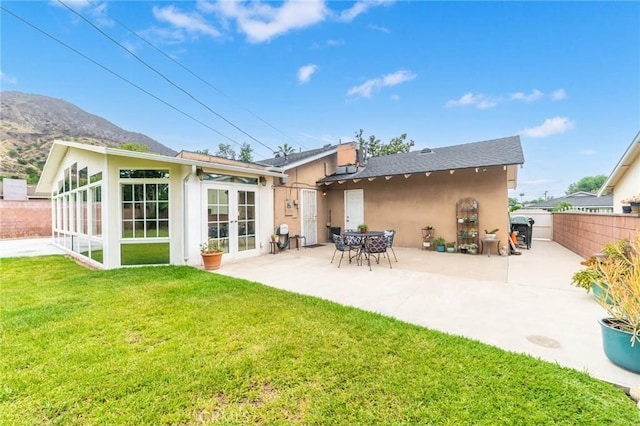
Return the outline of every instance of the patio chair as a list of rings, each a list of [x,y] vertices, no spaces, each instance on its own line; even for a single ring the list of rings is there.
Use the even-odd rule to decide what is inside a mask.
[[[344,240],[345,244],[349,247],[349,259],[350,263],[353,258],[357,258],[356,259],[358,265],[360,260],[360,255],[361,255],[364,242],[363,237],[354,235],[345,235]],[[354,252],[353,257],[351,254],[352,250]]]
[[[395,261],[398,262],[397,259],[395,252],[393,248],[393,242],[396,231],[394,230],[384,230],[384,235],[387,239],[387,248],[392,250],[391,251],[393,252]]]
[[[380,254],[387,254],[387,247],[388,240],[386,236],[382,235],[372,237],[365,240],[364,250],[365,252],[370,270],[371,272],[371,258],[375,257],[377,263],[379,264]],[[392,269],[392,267],[389,256],[384,256],[388,259],[390,268]]]
[[[335,249],[330,263],[332,263],[338,250],[341,251],[341,255],[339,263],[337,268],[340,268],[341,262],[344,255],[344,252],[348,252],[349,257],[349,261],[351,261],[350,252],[351,248],[346,244],[342,236],[333,233],[332,237],[335,244]]]

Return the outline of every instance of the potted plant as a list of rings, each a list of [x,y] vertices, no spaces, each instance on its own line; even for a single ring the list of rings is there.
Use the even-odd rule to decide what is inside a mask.
[[[625,208],[624,210],[625,205],[629,205],[630,210],[628,211],[631,213],[640,213],[640,194],[627,198],[622,200],[621,203],[623,204],[623,211],[627,210]]]
[[[437,237],[433,240],[433,244],[435,245],[437,251],[440,252],[444,252],[446,251],[445,244],[445,239],[442,237]]]
[[[602,334],[604,352],[613,363],[623,368],[636,373],[640,373],[640,239],[640,232],[630,244],[626,253],[627,244],[619,244],[615,245],[619,250],[615,256],[606,256],[597,265],[603,279],[595,283],[606,283],[606,297],[599,297],[595,300],[608,312],[608,317],[599,320]],[[609,297],[610,303],[606,302]]]
[[[216,270],[220,268],[222,258],[223,250],[221,249],[218,241],[214,239],[208,239],[208,241],[200,245],[201,256],[205,270]]]
[[[490,230],[486,230],[485,228],[485,238],[488,238],[493,239],[496,237],[496,233],[500,230],[497,228]]]
[[[362,233],[366,233],[368,230],[368,225],[364,224],[359,224],[357,227],[358,231]]]
[[[467,253],[469,244],[461,244],[458,246],[458,250],[461,252],[459,253]]]
[[[455,244],[455,242],[447,242],[446,245],[446,251],[449,253],[455,253],[456,249]]]
[[[614,260],[621,258],[628,258],[631,248],[627,240],[621,240],[614,243],[608,243],[604,245],[602,252],[594,255],[579,263],[587,268],[574,273],[572,279],[572,283],[577,287],[585,289],[587,292],[592,291],[595,298],[604,297],[609,304],[610,300],[607,294],[607,284],[604,279],[600,266],[603,259]]]
[[[467,253],[469,254],[473,254],[473,255],[477,254],[478,249],[478,245],[475,243],[471,243],[467,244]]]

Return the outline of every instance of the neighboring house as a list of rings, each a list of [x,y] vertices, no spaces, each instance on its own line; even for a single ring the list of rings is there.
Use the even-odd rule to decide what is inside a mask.
[[[640,195],[640,132],[638,132],[625,152],[611,173],[598,192],[599,197],[613,193],[613,199],[614,213],[622,213],[622,200],[635,196]]]
[[[193,153],[184,152],[174,157],[61,141],[54,141],[36,191],[52,195],[53,243],[91,264],[107,269],[133,265],[150,264],[201,265],[200,244],[211,238],[217,239],[225,250],[224,258],[250,257],[269,252],[268,241],[274,227],[272,180],[287,177],[280,169]]]
[[[408,247],[421,247],[421,228],[427,225],[434,226],[435,234],[449,241],[456,241],[456,205],[460,199],[471,198],[477,201],[480,230],[500,228],[499,236],[506,244],[509,227],[508,210],[508,189],[516,187],[518,167],[525,163],[519,136],[493,140],[364,159],[355,142],[322,148],[308,153],[293,154],[285,158],[274,158],[264,162],[284,168],[289,177],[287,181],[275,181],[275,224],[288,223],[291,233],[305,235],[308,244],[329,239],[329,231],[333,229],[355,229],[359,223],[367,223],[371,230],[396,229],[394,245]],[[311,236],[306,229],[315,227],[316,234]]]
[[[566,210],[591,212],[610,213],[613,211],[613,196],[604,196],[600,197],[596,194],[583,191],[579,191],[568,195],[552,199],[539,203],[527,206],[528,209],[540,209],[550,211],[552,210],[561,203],[565,202],[571,204],[571,207]]]

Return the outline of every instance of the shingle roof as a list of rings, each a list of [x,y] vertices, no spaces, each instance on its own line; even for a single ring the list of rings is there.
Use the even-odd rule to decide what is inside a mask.
[[[369,158],[364,168],[360,168],[358,172],[351,174],[330,175],[317,182],[329,182],[346,179],[357,179],[375,177],[399,175],[411,173],[421,173],[481,167],[524,164],[524,157],[519,136],[513,136],[498,139],[419,151]]]
[[[258,161],[256,162],[259,164],[278,167],[285,167],[288,165],[301,162],[305,160],[336,149],[337,145],[326,145],[321,148],[311,150],[302,152],[296,152],[289,154],[285,157],[281,155],[281,156]]]
[[[595,194],[582,191],[562,197],[555,198],[530,206],[532,208],[537,208],[542,209],[553,208],[562,202],[567,202],[577,207],[613,207],[613,195],[599,197]]]

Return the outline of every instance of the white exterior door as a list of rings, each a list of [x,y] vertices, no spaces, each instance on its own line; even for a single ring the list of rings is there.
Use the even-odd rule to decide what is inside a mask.
[[[355,230],[358,225],[364,223],[364,212],[363,189],[358,189],[356,190],[347,190],[344,192],[345,218],[345,230]]]
[[[226,256],[233,257],[244,257],[250,254],[254,254],[258,250],[257,227],[257,192],[255,188],[236,185],[206,185],[205,190],[205,235],[204,242],[208,238],[218,241]]]
[[[306,244],[310,245],[318,243],[317,236],[317,231],[318,227],[317,220],[317,190],[302,189],[301,192],[301,214],[302,218],[301,229],[301,235],[305,237]]]

